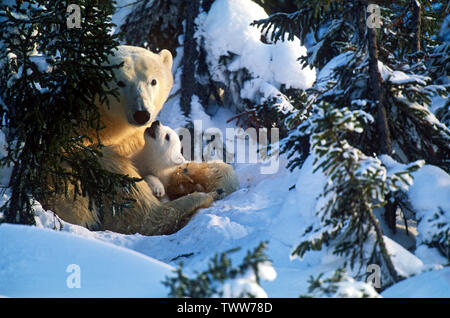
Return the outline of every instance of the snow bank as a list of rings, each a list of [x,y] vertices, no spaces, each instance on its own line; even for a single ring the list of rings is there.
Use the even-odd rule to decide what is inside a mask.
[[[431,165],[425,165],[421,168],[411,174],[414,180],[414,182],[406,193],[416,214],[415,217],[418,222],[417,230],[418,234],[416,238],[418,248],[422,244],[427,244],[433,242],[448,246],[448,233],[450,233],[450,176],[443,170],[438,167]],[[422,248],[417,250],[416,255],[420,255],[424,257],[424,262],[429,263],[428,257],[432,258],[440,264],[444,264],[445,260],[435,255],[437,253],[429,251],[428,248]],[[397,162],[387,155],[379,156],[390,172],[400,169],[402,169],[406,166]],[[439,233],[443,235],[438,237]],[[447,233],[447,238],[444,234]]]
[[[417,241],[419,245],[424,244],[437,243],[441,245],[443,249],[447,249],[447,256],[450,243],[450,175],[438,167],[430,165],[427,165],[422,168],[413,174],[415,182],[409,191],[408,195],[416,213],[416,218],[418,221],[417,231],[418,231]]]
[[[424,264],[420,259],[387,236],[383,236],[384,241],[387,249],[391,257],[392,262],[399,275],[405,277],[420,273],[424,268]]]
[[[415,208],[422,211],[429,210],[437,210],[438,207],[450,212],[450,176],[443,170],[438,167],[431,165],[425,165],[420,169],[413,173],[414,183],[410,188],[409,195],[411,202]],[[448,219],[450,222],[450,214]]]
[[[161,282],[173,272],[171,267],[158,261],[128,249],[62,232],[43,229],[37,227],[3,224],[0,228],[0,281],[0,294],[11,297],[166,297],[168,292]],[[77,282],[77,273],[79,273],[79,286]]]
[[[445,269],[425,272],[402,281],[385,290],[381,295],[387,298],[440,298],[450,298],[450,267],[443,268]]]
[[[60,220],[50,212],[45,212],[37,205],[37,223],[39,227],[62,229],[54,231],[33,227],[4,225],[0,226],[0,241],[8,243],[0,245],[0,294],[8,296],[73,297],[126,297],[131,296],[164,297],[168,294],[160,282],[171,273],[171,265],[176,266],[182,260],[187,275],[205,270],[211,257],[215,254],[240,246],[242,250],[229,255],[234,264],[239,264],[247,251],[253,249],[262,241],[268,241],[267,254],[275,270],[263,271],[268,280],[276,278],[272,281],[262,281],[260,288],[250,275],[226,283],[223,290],[229,296],[245,290],[261,296],[278,297],[297,297],[308,292],[308,278],[323,273],[332,274],[343,261],[328,249],[308,252],[301,260],[290,258],[290,254],[297,245],[306,226],[322,203],[318,197],[327,179],[319,171],[313,173],[313,156],[309,156],[301,169],[292,173],[285,169],[286,159],[281,155],[280,169],[275,175],[263,175],[259,173],[259,164],[240,164],[235,166],[242,188],[222,200],[215,202],[209,209],[201,209],[183,229],[171,235],[149,237],[137,234],[127,235],[106,231],[93,232],[79,226],[70,224]],[[396,268],[403,275],[417,274],[425,267],[416,256],[389,239],[384,238]],[[81,269],[81,289],[67,289],[66,281],[69,275],[66,271],[69,264],[78,264]],[[350,279],[342,288],[346,295],[353,297],[360,295],[361,283]],[[424,291],[425,297],[432,296],[431,292]],[[288,190],[294,185],[295,189]],[[404,291],[407,298],[408,291]]]

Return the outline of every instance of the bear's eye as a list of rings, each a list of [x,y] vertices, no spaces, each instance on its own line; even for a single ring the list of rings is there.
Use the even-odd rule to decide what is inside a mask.
[[[169,134],[166,134],[165,139],[168,141],[170,141],[170,137]]]
[[[122,81],[118,81],[117,84],[119,87],[125,87],[125,83]]]
[[[157,80],[155,79],[154,79],[151,81],[151,85],[154,86],[158,85],[157,84]]]

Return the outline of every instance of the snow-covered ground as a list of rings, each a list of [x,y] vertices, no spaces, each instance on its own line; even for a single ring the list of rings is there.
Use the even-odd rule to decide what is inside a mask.
[[[65,232],[29,226],[2,224],[0,228],[0,280],[0,295],[11,297],[164,297],[168,294],[166,288],[160,283],[173,271],[172,267],[147,256],[122,247]]]
[[[262,287],[268,297],[296,297],[307,293],[309,276],[317,277],[321,273],[330,276],[344,261],[325,248],[321,251],[310,251],[302,259],[292,258],[290,254],[299,243],[306,226],[316,218],[315,211],[324,203],[318,198],[327,180],[320,172],[313,173],[313,157],[309,156],[301,169],[291,172],[285,168],[287,161],[282,155],[279,159],[279,168],[274,174],[261,174],[261,167],[265,163],[247,164],[243,163],[233,164],[239,177],[240,187],[236,192],[215,203],[209,208],[200,210],[186,226],[175,234],[162,236],[125,235],[107,231],[94,231],[62,221],[51,212],[45,211],[36,203],[36,227],[0,224],[0,295],[13,297],[167,297],[168,290],[161,283],[182,260],[186,274],[205,270],[212,255],[240,246],[240,251],[229,255],[235,265],[240,263],[248,250],[252,250],[262,241],[268,241],[267,253],[277,274],[274,280],[262,282]],[[392,286],[381,294],[385,297],[450,297],[450,269],[442,266],[448,262],[437,251],[422,244],[413,253],[405,248],[412,248],[396,236],[390,235],[386,238],[386,244],[398,272],[410,278]],[[437,206],[450,213],[450,176],[437,167],[426,165],[414,174],[415,183],[409,190],[409,195],[415,206],[420,207],[422,214],[436,210]],[[224,131],[226,127],[235,128],[232,123],[226,124],[227,119],[234,115],[228,109],[220,109],[211,118],[194,100],[192,119],[202,119],[203,129],[216,127]],[[173,128],[183,127],[185,118],[173,115],[180,113],[177,98],[173,96],[166,105],[158,118]],[[269,66],[253,65],[252,71],[276,87],[282,79]],[[284,51],[261,45],[262,51],[257,54],[269,54],[268,60],[278,63],[284,59],[295,59],[296,56],[273,58],[269,55]],[[124,17],[130,8],[127,1],[119,1],[122,10],[112,18],[117,22]],[[359,295],[354,290],[362,283],[350,280],[344,284],[348,295]],[[315,73],[309,70],[302,74],[308,77],[303,81],[306,87],[312,84],[311,77]],[[0,170],[0,179],[3,183],[8,180],[9,168]],[[244,52],[250,47],[234,43],[230,48],[240,52]],[[385,164],[395,169],[397,164],[385,158]],[[210,32],[214,31],[215,23],[203,16],[210,24]],[[304,48],[298,43],[299,55],[304,54]],[[4,143],[3,133],[0,133],[0,144]],[[326,78],[326,69],[319,77]],[[225,4],[226,0],[221,0],[217,6]],[[238,42],[235,31],[232,40]],[[244,63],[244,57],[236,61]],[[231,23],[230,27],[240,25]]]
[[[385,290],[382,294],[383,297],[393,298],[410,297],[415,298],[442,297],[449,298],[450,272],[450,267],[445,267],[444,269],[424,272],[400,282]]]
[[[105,231],[94,232],[59,220],[53,213],[44,211],[37,205],[37,227],[0,224],[0,294],[5,296],[72,297],[82,296],[145,297],[164,297],[168,292],[160,283],[180,261],[184,262],[187,274],[206,269],[208,261],[214,254],[238,247],[243,248],[230,256],[235,264],[239,264],[247,250],[253,249],[262,241],[269,241],[267,253],[277,274],[276,280],[261,283],[269,297],[296,297],[307,292],[308,278],[323,273],[330,275],[343,261],[326,250],[307,253],[302,260],[290,258],[290,254],[298,242],[308,220],[315,217],[314,210],[318,203],[317,196],[322,190],[325,179],[321,174],[312,172],[313,157],[309,157],[301,170],[291,173],[285,169],[282,161],[278,173],[271,175],[260,175],[259,164],[242,164],[235,167],[242,185],[240,189],[226,198],[216,202],[210,208],[201,210],[183,229],[173,235],[147,237],[139,234],[126,235]],[[382,295],[388,297],[406,297],[420,295],[427,297],[450,297],[450,271],[436,264],[446,260],[429,258],[423,250],[434,251],[422,246],[421,259],[387,237],[388,247],[398,272],[407,275],[417,275],[385,291]],[[81,288],[67,288],[67,281],[74,272],[66,272],[70,264],[79,265]],[[436,278],[436,284],[432,283],[431,278]]]

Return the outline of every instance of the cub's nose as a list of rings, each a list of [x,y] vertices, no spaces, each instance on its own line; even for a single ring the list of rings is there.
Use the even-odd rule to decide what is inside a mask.
[[[150,119],[150,113],[147,111],[137,111],[133,114],[133,118],[135,122],[139,125],[143,125],[147,123]]]
[[[146,129],[145,132],[151,137],[155,139],[156,139],[156,128],[160,126],[160,122],[158,121],[154,121],[151,126]]]

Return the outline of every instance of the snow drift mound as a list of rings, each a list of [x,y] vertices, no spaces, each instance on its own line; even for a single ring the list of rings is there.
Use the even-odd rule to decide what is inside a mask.
[[[172,273],[172,267],[146,256],[125,248],[63,232],[56,231],[29,226],[2,224],[0,228],[0,241],[5,243],[0,245],[0,295],[12,297],[166,297],[168,292],[161,282]]]

